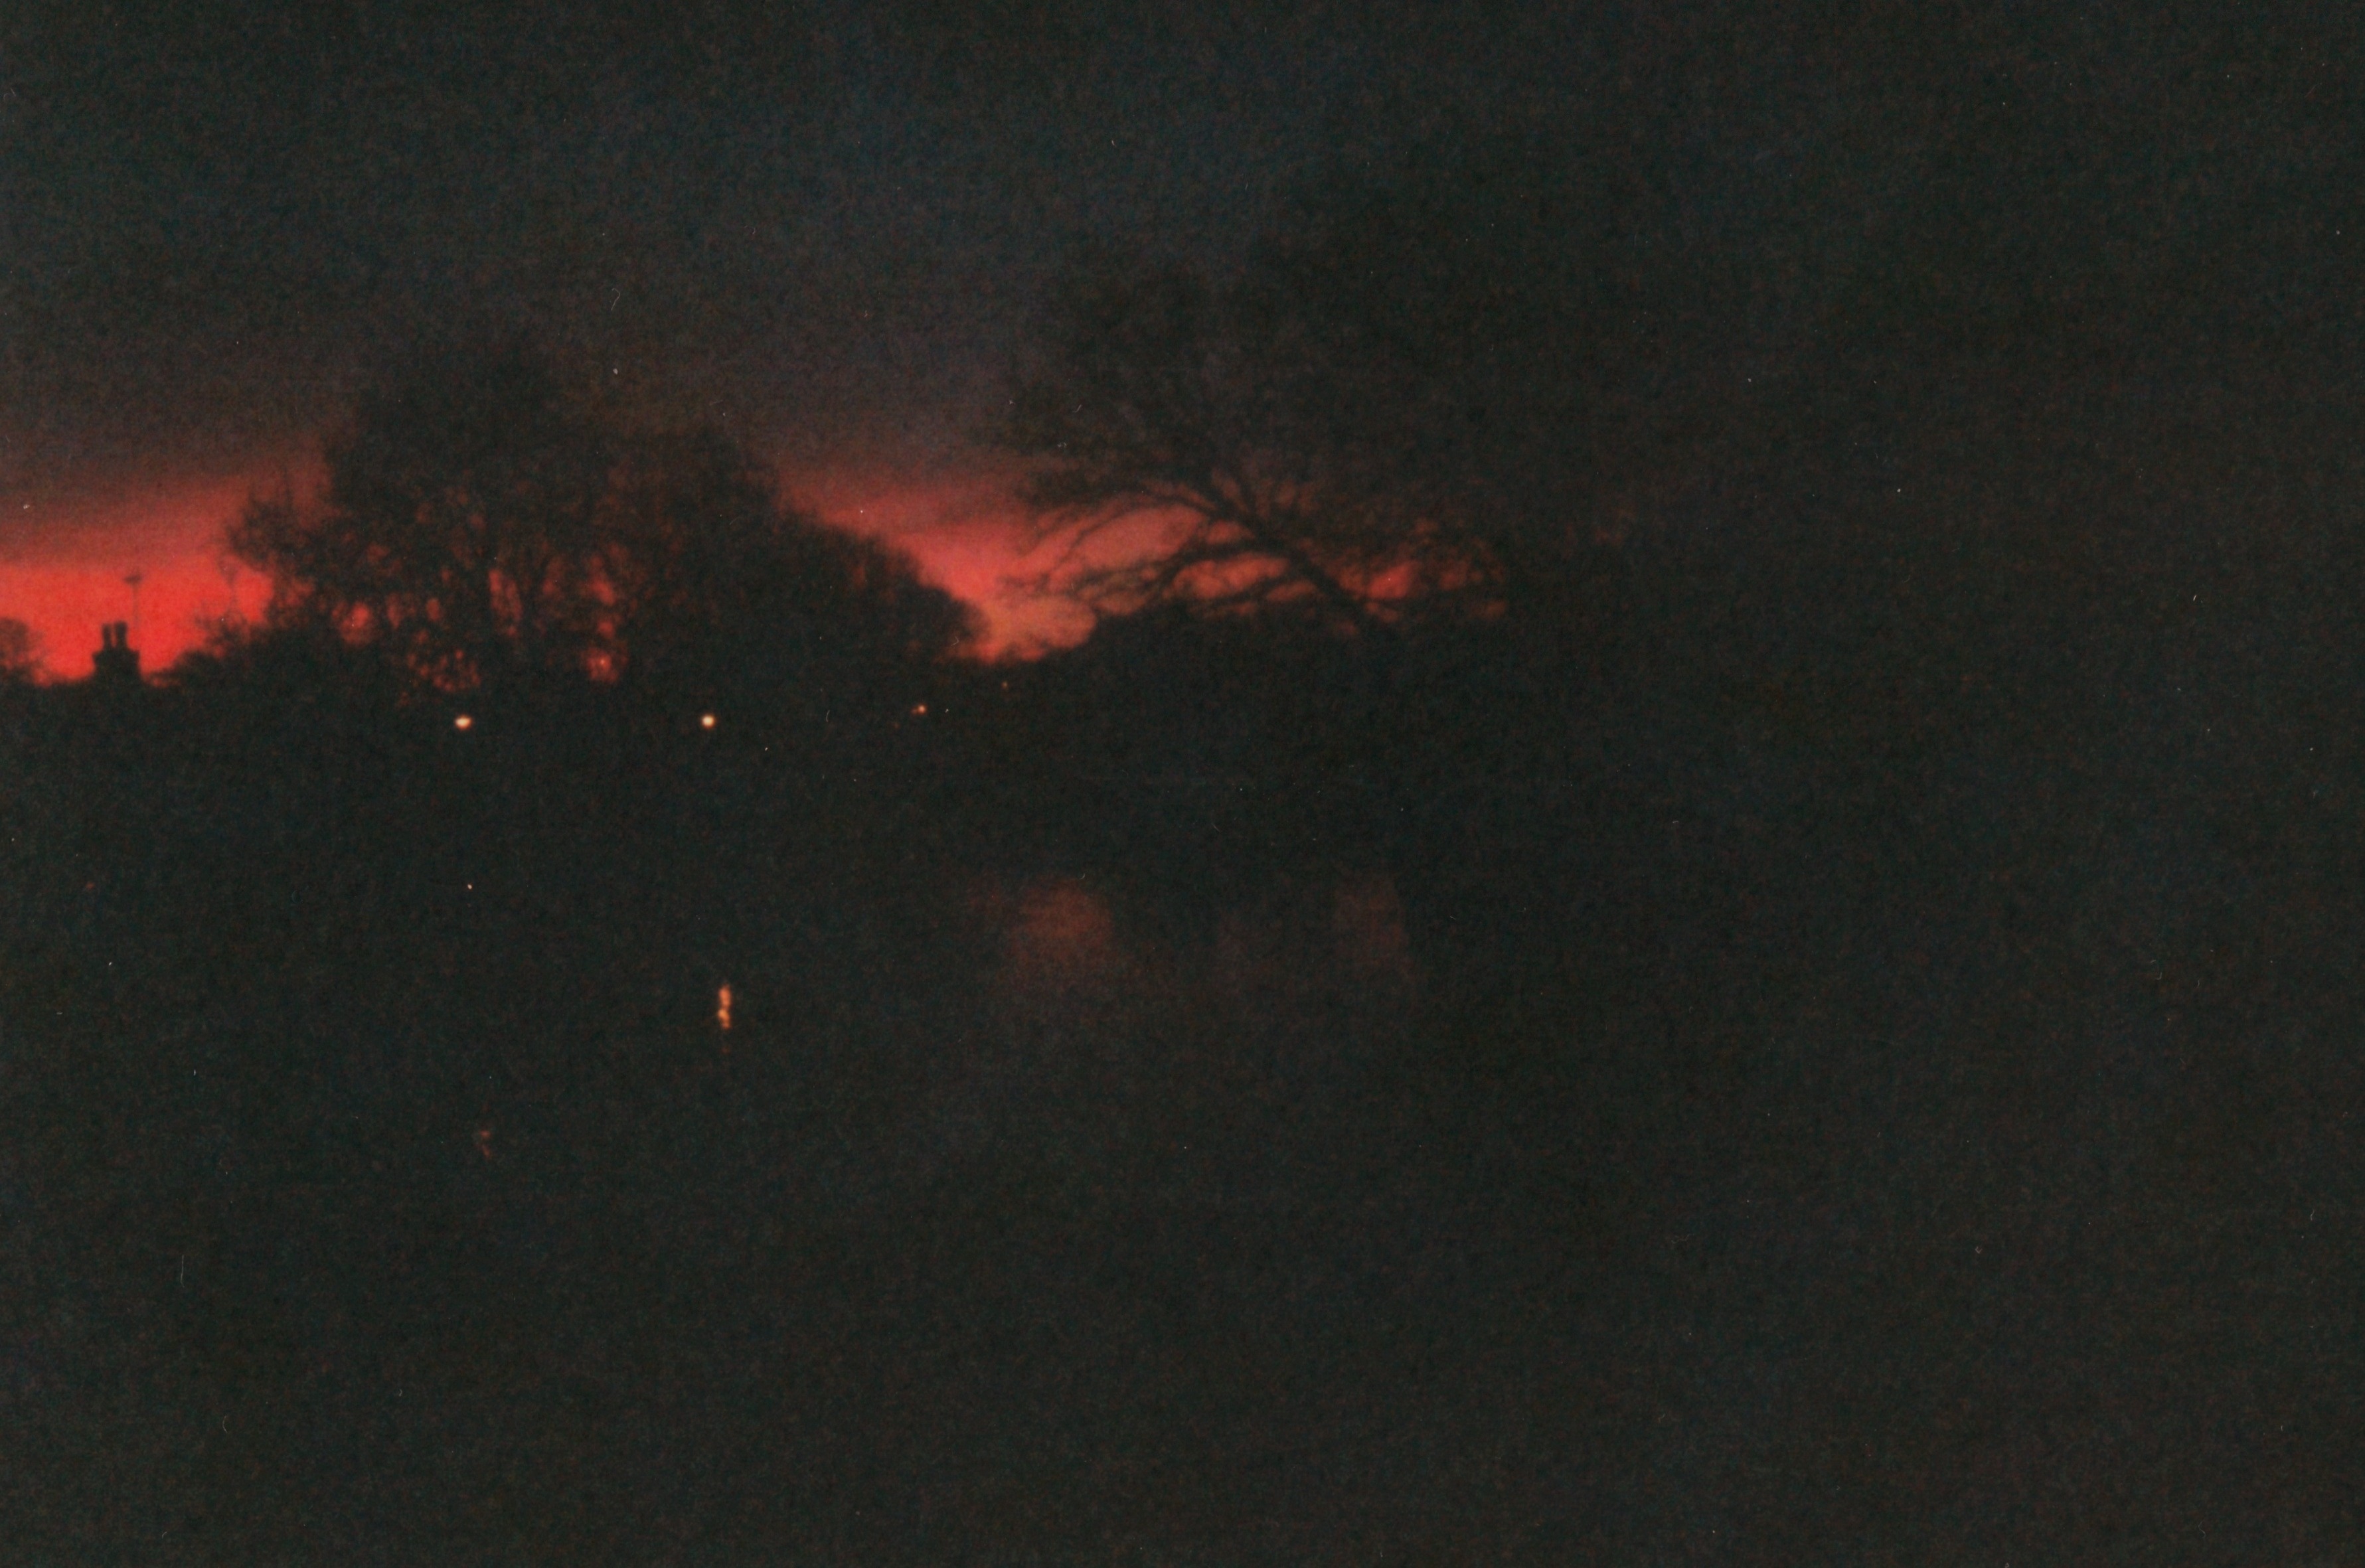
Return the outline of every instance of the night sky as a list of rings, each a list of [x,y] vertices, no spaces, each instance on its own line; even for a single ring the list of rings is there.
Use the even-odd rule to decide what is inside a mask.
[[[319,428],[374,366],[424,342],[525,325],[658,418],[713,421],[741,432],[827,516],[908,540],[957,590],[991,598],[1009,560],[1007,508],[969,436],[994,403],[996,368],[1049,270],[1079,241],[1116,239],[1216,254],[1239,243],[1278,198],[1457,119],[1553,114],[1567,91],[1571,25],[1507,13],[1483,24],[1359,7],[810,3],[480,7],[422,2],[400,6],[12,7],[0,43],[6,119],[0,145],[0,610],[34,622],[59,673],[77,673],[95,622],[129,612],[121,574],[145,570],[142,640],[155,666],[239,591],[218,567],[211,535],[252,486],[307,472]]]
[[[956,590],[994,599],[1017,532],[999,476],[970,438],[995,405],[998,369],[1056,265],[1082,241],[1140,243],[1219,259],[1235,253],[1293,197],[1462,140],[1504,130],[1649,163],[1671,235],[1756,266],[1767,316],[1810,322],[1865,265],[1973,271],[1967,298],[2011,274],[2068,318],[2148,309],[2135,335],[2220,318],[2259,342],[2354,343],[2358,23],[2346,7],[1933,6],[1906,13],[1691,4],[1489,6],[1089,4],[1087,0],[477,6],[454,3],[126,6],[36,0],[0,25],[0,607],[39,629],[58,673],[79,673],[93,622],[129,612],[122,574],[147,572],[141,637],[155,668],[241,592],[219,568],[211,536],[252,487],[307,472],[319,431],[372,369],[426,342],[527,326],[648,412],[737,430],[826,516],[906,541]],[[1047,610],[1002,606],[1000,640],[1047,630]],[[1743,350],[1784,359],[1781,333]]]

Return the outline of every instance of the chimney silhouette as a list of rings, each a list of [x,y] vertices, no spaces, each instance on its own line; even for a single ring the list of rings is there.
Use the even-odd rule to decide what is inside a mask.
[[[102,643],[93,659],[94,679],[109,684],[138,684],[140,680],[140,663],[138,652],[129,646],[129,623],[124,621],[101,624]]]

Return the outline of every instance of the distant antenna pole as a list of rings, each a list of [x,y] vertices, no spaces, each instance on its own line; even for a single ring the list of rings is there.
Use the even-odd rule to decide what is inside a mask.
[[[145,575],[136,571],[127,575],[124,580],[131,590],[132,609],[130,628],[133,641],[137,639],[140,622],[140,588]]]

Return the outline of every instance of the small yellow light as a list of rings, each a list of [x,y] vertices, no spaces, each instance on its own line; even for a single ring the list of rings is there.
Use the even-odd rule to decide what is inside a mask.
[[[454,717],[454,726],[456,730],[466,731],[472,728],[474,721],[471,715],[463,713]]]
[[[700,722],[701,727],[709,731],[716,727],[717,720],[715,715],[712,713],[701,714]]]
[[[718,997],[717,1021],[721,1030],[728,1032],[732,1025],[732,989],[727,983],[719,989]]]
[[[928,707],[925,702],[915,705],[911,711],[913,716],[925,716],[928,711]]]

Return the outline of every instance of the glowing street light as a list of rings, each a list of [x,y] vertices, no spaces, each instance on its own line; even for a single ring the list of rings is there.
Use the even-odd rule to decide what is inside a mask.
[[[454,727],[459,731],[465,732],[472,729],[474,721],[472,715],[462,713],[455,716],[453,721]]]
[[[701,728],[707,730],[713,730],[717,724],[717,719],[715,714],[709,712],[701,715],[700,721]]]

